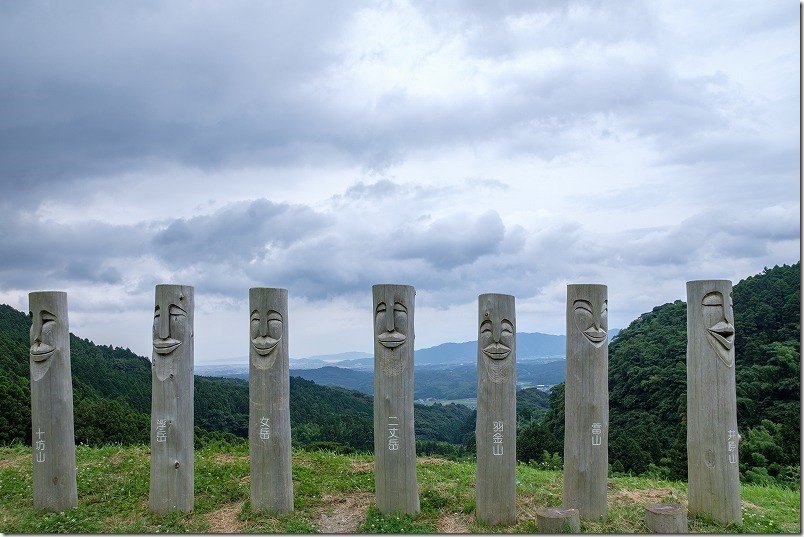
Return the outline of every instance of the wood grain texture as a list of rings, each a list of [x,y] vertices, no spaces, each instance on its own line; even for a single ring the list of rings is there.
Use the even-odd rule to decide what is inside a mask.
[[[688,497],[689,513],[694,516],[700,513],[707,514],[724,525],[733,522],[741,523],[737,420],[734,341],[734,321],[732,305],[732,283],[727,280],[699,280],[687,282],[687,439],[688,461]]]
[[[378,509],[383,514],[417,514],[420,510],[416,471],[416,454],[413,399],[414,387],[414,312],[415,290],[411,285],[380,284],[372,286],[374,320],[374,413],[375,495]]]
[[[250,332],[249,337],[249,443],[250,465],[250,494],[252,510],[272,514],[290,513],[294,506],[292,475],[291,431],[289,401],[288,291],[284,289],[270,288],[250,288],[249,293]]]
[[[572,508],[545,508],[536,510],[536,516],[537,526],[539,533],[548,534],[573,533],[580,533],[580,519],[579,510]]]
[[[35,509],[54,512],[59,512],[78,506],[73,407],[67,293],[50,291],[29,293],[29,307],[32,319],[30,338],[31,409],[33,480],[33,501]]]
[[[675,503],[655,503],[653,504],[648,504],[645,509],[645,524],[652,533],[666,534],[675,533],[688,533],[688,523],[687,510],[683,505]]]
[[[476,479],[476,515],[478,520],[493,525],[516,523],[516,338],[515,299],[512,295],[496,294],[481,294],[478,300],[478,341],[477,364],[478,378],[476,436],[477,456]]]
[[[565,428],[563,506],[567,508],[578,508],[581,519],[598,520],[607,518],[608,432],[609,413],[608,376],[608,355],[607,286],[598,284],[572,284],[567,286],[567,340],[565,396]]]
[[[194,325],[194,291],[192,286],[172,285],[157,285],[155,291],[155,310],[153,330],[151,448],[149,510],[161,514],[176,510],[186,512],[192,511],[194,498]]]

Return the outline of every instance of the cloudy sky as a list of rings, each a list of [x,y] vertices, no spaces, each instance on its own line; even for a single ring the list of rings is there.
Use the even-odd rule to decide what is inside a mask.
[[[789,1],[438,1],[151,2],[109,1],[44,2],[8,0],[0,6],[0,301],[27,312],[29,291],[66,290],[72,332],[97,343],[125,347],[150,358],[155,284],[172,283],[195,286],[195,362],[210,363],[248,355],[248,288],[283,287],[289,290],[290,357],[372,350],[372,284],[397,283],[416,286],[416,348],[476,339],[477,296],[490,291],[515,295],[518,331],[563,334],[567,283],[608,284],[609,326],[622,328],[652,307],[684,297],[687,279],[740,279],[800,258],[799,4]]]

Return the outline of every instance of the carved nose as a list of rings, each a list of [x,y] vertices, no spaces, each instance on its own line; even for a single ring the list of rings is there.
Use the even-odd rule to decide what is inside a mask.
[[[159,321],[159,338],[168,338],[170,335],[170,328],[169,324],[170,318],[170,314],[168,310],[164,310],[160,312]]]

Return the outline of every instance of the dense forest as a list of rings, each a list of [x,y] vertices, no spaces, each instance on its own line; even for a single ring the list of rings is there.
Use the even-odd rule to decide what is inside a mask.
[[[774,481],[800,486],[800,333],[800,262],[792,266],[778,266],[741,281],[733,287],[738,426],[741,439],[739,450],[740,469],[743,481],[760,483]],[[609,374],[610,408],[609,461],[613,471],[652,472],[662,476],[687,479],[686,431],[686,302],[678,301],[657,307],[641,316],[619,333],[609,346]],[[520,431],[520,437],[525,436],[534,453],[544,452],[563,454],[564,394],[562,383],[551,390],[550,408],[544,418]]]
[[[744,481],[800,484],[800,262],[792,266],[773,267],[734,285],[738,422],[740,431],[740,468]],[[686,303],[678,301],[657,307],[639,317],[613,339],[609,348],[610,422],[609,461],[613,472],[653,473],[674,478],[686,478]],[[87,444],[149,443],[151,376],[150,361],[122,348],[98,345],[70,334],[76,441]],[[290,406],[293,446],[347,451],[371,451],[373,446],[372,396],[354,390],[323,386],[298,377],[290,377]],[[30,321],[26,314],[0,304],[0,444],[31,441],[28,342]],[[563,452],[563,382],[547,394],[533,388],[517,392],[517,459],[558,466]],[[246,380],[195,376],[196,443],[241,441],[247,435],[248,385]],[[454,456],[471,455],[474,451],[475,412],[462,405],[416,405],[414,414],[418,453]]]

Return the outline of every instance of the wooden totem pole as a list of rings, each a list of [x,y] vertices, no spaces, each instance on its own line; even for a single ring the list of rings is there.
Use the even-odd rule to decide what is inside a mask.
[[[65,292],[31,292],[29,296],[29,309],[32,320],[30,335],[30,364],[34,508],[54,512],[59,512],[78,506],[77,489],[74,426],[67,296]]]
[[[598,284],[572,284],[567,286],[567,337],[565,397],[565,429],[563,507],[578,509],[581,518],[589,520],[605,519],[607,515],[608,433],[609,410],[608,381],[608,353],[607,286]]]
[[[739,437],[737,425],[734,340],[735,336],[732,302],[732,283],[727,280],[701,280],[687,282],[687,439],[688,461],[688,508],[691,515],[703,513],[726,525],[731,522],[741,523],[739,469],[738,460]]]
[[[420,510],[416,471],[416,453],[413,406],[414,380],[414,312],[415,290],[412,286],[384,284],[372,286],[374,313],[374,418],[375,492],[377,506],[382,514],[417,514]]]
[[[477,369],[478,377],[476,435],[477,464],[476,473],[476,515],[478,520],[493,525],[516,523],[516,341],[515,296],[501,294],[481,294],[479,298]]]
[[[288,295],[287,289],[267,288],[250,288],[249,293],[250,327],[249,348],[249,447],[251,475],[250,480],[250,496],[253,510],[273,514],[290,513],[294,506],[291,451],[291,435],[289,401]]]
[[[155,291],[155,309],[153,327],[151,452],[149,510],[162,515],[174,510],[189,512],[193,510],[194,490],[194,341],[193,333],[194,291],[192,286],[172,285],[157,285]]]

